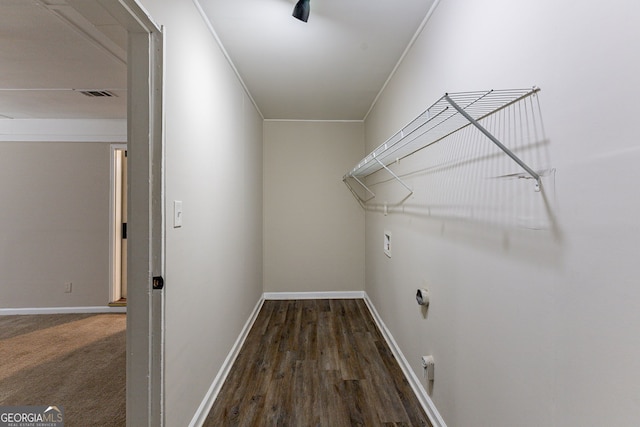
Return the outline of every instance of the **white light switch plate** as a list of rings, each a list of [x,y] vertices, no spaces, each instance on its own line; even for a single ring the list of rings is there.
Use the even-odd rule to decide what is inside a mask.
[[[174,225],[173,223],[174,228],[177,228],[182,227],[182,222],[183,212],[182,201],[174,201]]]

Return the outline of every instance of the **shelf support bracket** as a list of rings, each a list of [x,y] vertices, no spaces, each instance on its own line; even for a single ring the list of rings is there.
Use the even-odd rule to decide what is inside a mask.
[[[472,117],[461,107],[456,103],[446,94],[445,99],[464,117],[474,126],[479,130],[506,154],[527,172],[532,177],[536,180],[536,185],[535,187],[536,191],[540,191],[541,181],[540,175],[532,169],[496,138],[476,120]]]
[[[361,203],[366,203],[366,202],[371,199],[362,199],[355,191],[348,182],[346,178],[351,177],[352,178],[357,182],[370,194],[371,194],[372,198],[375,198],[375,193],[371,190],[357,177],[351,174],[348,175],[343,178],[343,182],[347,185],[354,195],[355,196],[359,199]]]
[[[374,156],[374,160],[375,160],[401,184],[404,188],[408,190],[410,194],[413,194],[413,190],[409,187],[392,171],[379,160],[375,157]]]

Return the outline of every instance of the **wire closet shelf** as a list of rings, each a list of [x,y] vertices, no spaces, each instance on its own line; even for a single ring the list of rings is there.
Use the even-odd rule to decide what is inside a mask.
[[[540,88],[534,88],[448,93],[444,95],[417,117],[360,161],[353,169],[343,176],[343,181],[351,188],[346,179],[353,178],[369,193],[375,197],[374,193],[363,183],[364,178],[382,169],[386,170],[410,192],[412,191],[388,166],[416,152],[441,140],[467,126],[471,125],[477,128],[531,176],[536,180],[536,190],[540,190],[540,176],[482,126],[478,121],[508,106],[524,99],[538,92]]]

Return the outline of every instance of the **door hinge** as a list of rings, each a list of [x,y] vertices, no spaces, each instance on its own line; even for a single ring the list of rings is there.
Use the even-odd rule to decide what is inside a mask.
[[[127,239],[127,223],[122,223],[122,239]]]
[[[154,290],[159,290],[163,289],[164,285],[164,280],[162,276],[154,276],[153,278],[152,285]]]

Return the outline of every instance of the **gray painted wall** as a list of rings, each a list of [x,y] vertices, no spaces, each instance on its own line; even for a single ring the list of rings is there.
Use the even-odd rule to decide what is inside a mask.
[[[342,181],[343,174],[364,155],[364,125],[359,122],[298,122],[266,121],[264,128],[264,292],[295,292],[360,291],[364,290],[364,213]]]
[[[0,142],[0,199],[3,205],[0,214],[0,308],[68,307],[81,306],[106,306],[109,301],[109,210],[110,173],[109,143],[53,142]],[[72,282],[72,293],[64,293],[66,282]]]
[[[636,356],[640,350],[639,224],[640,204],[637,194],[639,152],[636,123],[640,68],[638,52],[640,6],[627,1],[585,2],[477,0],[443,0],[366,121],[367,151],[370,151],[446,92],[540,86],[541,110],[548,139],[518,150],[538,168],[556,168],[557,172],[544,178],[544,193],[535,193],[531,181],[496,178],[504,168],[482,140],[446,141],[409,158],[399,167],[416,193],[385,216],[381,209],[366,212],[366,290],[418,376],[422,378],[420,355],[435,355],[435,383],[426,386],[448,426],[634,426],[640,418],[640,361]],[[427,313],[414,302],[415,291],[426,280],[433,296]],[[397,184],[378,184],[381,199],[397,200],[407,193]],[[393,233],[392,259],[382,254],[382,236],[385,229]],[[518,173],[518,167],[505,167],[506,171]]]
[[[165,27],[165,109],[166,209],[165,368],[165,410],[167,426],[186,426],[191,421],[262,293],[262,119],[254,107],[193,3],[189,1],[143,0],[152,18]],[[173,200],[183,201],[183,227],[173,228]]]

